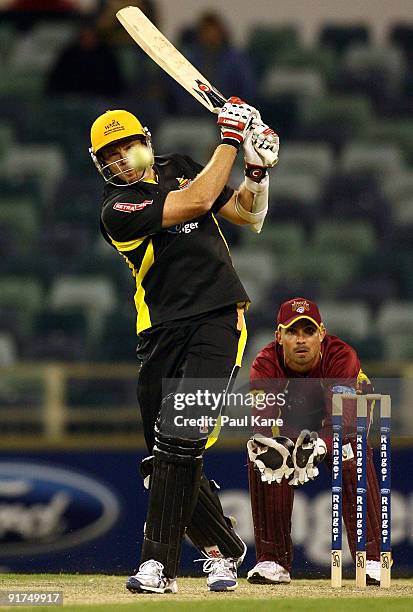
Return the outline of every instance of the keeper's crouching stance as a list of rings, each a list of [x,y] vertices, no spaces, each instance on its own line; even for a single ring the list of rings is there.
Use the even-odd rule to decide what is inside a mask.
[[[319,473],[318,466],[325,458],[327,451],[325,442],[314,432],[303,430],[294,443],[289,437],[281,436],[268,438],[256,433],[247,444],[249,461],[248,470],[258,565],[248,573],[248,582],[263,584],[270,583],[289,583],[292,560],[291,521],[293,506],[294,487],[301,485],[317,477]]]
[[[280,419],[280,429],[285,437],[279,436],[270,428],[255,435],[248,443],[249,465],[249,480],[256,549],[257,563],[248,573],[248,582],[278,584],[289,583],[293,556],[293,545],[291,537],[291,522],[295,487],[318,476],[318,463],[325,458],[325,463],[331,474],[331,401],[333,393],[368,393],[372,390],[370,382],[361,369],[358,357],[354,349],[339,338],[326,333],[317,304],[299,296],[283,303],[278,312],[275,338],[259,352],[252,365],[250,373],[251,390],[283,394],[285,401],[281,407],[265,406],[265,417],[274,416]],[[343,517],[346,528],[350,552],[355,560],[356,545],[357,479],[356,473],[355,402],[344,400],[343,463]],[[367,584],[380,584],[380,497],[372,450],[368,445],[367,456],[367,521],[366,562]],[[308,431],[300,431],[300,427],[307,427]]]
[[[275,166],[278,158],[278,136],[262,122],[258,111],[236,98],[230,98],[219,113],[217,122],[221,131],[221,142],[204,168],[185,155],[173,154],[153,157],[147,168],[138,169],[133,149],[138,143],[152,149],[150,134],[131,113],[123,110],[108,111],[99,117],[92,126],[90,151],[95,165],[106,182],[101,218],[101,230],[105,239],[123,258],[131,270],[136,283],[135,303],[137,311],[138,354],[141,364],[138,382],[138,396],[147,446],[151,456],[141,468],[149,488],[149,504],[139,567],[127,582],[127,588],[134,592],[175,593],[183,537],[186,532],[203,556],[209,591],[229,591],[237,588],[237,567],[245,553],[245,546],[224,514],[212,481],[207,480],[202,471],[204,450],[218,434],[175,422],[174,397],[194,390],[188,381],[215,379],[231,384],[240,365],[246,337],[243,313],[249,298],[234,269],[228,249],[218,224],[217,215],[260,232],[268,207],[268,167]],[[241,145],[244,151],[245,179],[236,191],[225,186]],[[202,417],[202,407],[196,405],[185,416]]]

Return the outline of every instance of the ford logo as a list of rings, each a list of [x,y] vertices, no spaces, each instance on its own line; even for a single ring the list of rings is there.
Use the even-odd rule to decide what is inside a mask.
[[[119,515],[119,503],[115,496],[106,486],[94,479],[66,468],[26,462],[16,462],[0,461],[0,546],[5,557],[27,554],[45,553],[79,545],[102,535],[111,528]]]

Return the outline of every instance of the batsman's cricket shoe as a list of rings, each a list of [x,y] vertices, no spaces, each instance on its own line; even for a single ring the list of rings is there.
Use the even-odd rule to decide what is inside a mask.
[[[380,586],[380,561],[368,560],[366,562],[366,585],[373,585]]]
[[[151,559],[141,564],[136,574],[129,577],[126,583],[126,588],[133,593],[143,593],[147,592],[158,593],[177,593],[178,589],[176,579],[169,579],[164,574],[164,567],[162,563]]]
[[[262,562],[258,562],[255,567],[250,570],[247,575],[247,582],[254,584],[287,584],[291,582],[290,574],[286,569],[277,563],[272,561],[264,561]]]
[[[231,558],[214,558],[210,557],[204,561],[203,567],[203,571],[208,574],[207,581],[207,586],[209,591],[221,592],[224,591],[233,591],[238,587],[237,578],[237,561]]]

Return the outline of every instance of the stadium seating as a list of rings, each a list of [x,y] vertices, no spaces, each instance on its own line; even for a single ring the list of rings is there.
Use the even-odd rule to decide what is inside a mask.
[[[54,144],[32,144],[30,145],[17,145],[10,147],[6,156],[3,169],[6,174],[11,177],[35,177],[38,179],[44,201],[49,202],[54,195],[59,181],[63,177],[66,167],[65,159],[62,151],[60,147]]]
[[[287,48],[283,54],[277,58],[276,65],[290,68],[291,70],[304,69],[312,69],[316,70],[327,80],[333,78],[336,72],[334,54],[331,50],[324,48],[311,47],[311,48],[298,46],[296,47]]]
[[[381,48],[368,45],[355,45],[348,49],[344,56],[342,65],[344,74],[347,75],[354,80],[354,84],[366,88],[376,88],[379,84],[382,88],[382,95],[393,93],[400,93],[400,89],[405,69],[404,59],[402,54],[398,48],[389,46]]]
[[[7,153],[9,149],[12,145],[14,141],[14,132],[11,125],[2,122],[0,125],[0,161],[3,161],[6,157]]]
[[[101,340],[94,353],[95,357],[98,361],[109,362],[131,362],[131,356],[134,354],[137,343],[135,328],[136,317],[132,307],[132,299],[130,299],[130,303],[126,302],[123,308],[119,307],[105,317],[104,322]]]
[[[409,90],[411,86],[412,30],[408,24],[396,24],[388,33],[386,45],[373,43],[367,24],[327,24],[320,28],[317,42],[306,48],[295,25],[258,25],[250,30],[246,47],[259,79],[257,97],[263,119],[281,133],[280,163],[270,173],[270,207],[261,236],[221,221],[237,269],[253,301],[248,314],[250,355],[272,339],[276,305],[295,294],[318,300],[329,329],[352,342],[362,358],[413,359],[413,342],[409,310],[413,311],[412,239],[413,219],[413,128]],[[103,186],[87,153],[89,124],[106,108],[106,100],[68,96],[59,99],[44,95],[45,78],[57,52],[72,36],[76,25],[72,21],[38,24],[30,31],[19,31],[8,23],[0,23],[0,239],[0,364],[6,365],[18,359],[128,361],[134,350],[134,282],[126,265],[99,235],[99,207]],[[155,149],[164,153],[178,151],[204,164],[219,141],[213,118],[205,116],[190,122],[160,113],[153,131]],[[136,62],[136,49],[131,45],[116,49],[131,92],[155,65]],[[230,181],[236,186],[243,180],[243,162],[241,154]],[[163,101],[146,111],[157,119]],[[86,389],[91,404],[98,391]]]
[[[274,335],[275,327],[272,327],[263,327],[256,331],[256,332],[251,339],[250,337],[247,346],[247,352],[243,360],[250,365],[258,352],[274,339]]]
[[[388,144],[398,146],[404,164],[411,166],[413,165],[413,121],[408,119],[400,119],[396,120],[388,119],[387,120],[375,123],[369,126],[369,130],[364,136],[363,140],[371,147],[382,146]]]
[[[336,296],[336,290],[350,279],[357,269],[358,261],[357,255],[351,252],[343,253],[330,252],[311,250],[305,248],[301,251],[284,259],[282,268],[284,275],[284,280],[288,278],[292,288],[297,281],[319,281],[322,287],[321,297],[325,299],[332,295]]]
[[[5,276],[0,276],[0,328],[11,333],[16,343],[20,346],[30,341],[32,331],[33,318],[39,313],[43,305],[43,288],[36,278]]]
[[[247,45],[248,54],[260,76],[272,65],[277,65],[280,57],[289,50],[298,46],[299,38],[297,30],[294,26],[287,25],[278,27],[264,26],[256,26],[251,28]]]
[[[164,120],[157,130],[154,139],[155,147],[158,143],[163,153],[177,152],[190,156],[199,163],[206,163],[210,157],[217,144],[217,132],[213,122],[209,118],[201,119],[178,119],[174,119]]]
[[[326,180],[334,167],[334,160],[332,152],[328,145],[321,143],[311,143],[293,141],[295,142],[285,143],[282,147],[281,157],[278,168],[274,173],[274,189],[276,189],[276,183],[278,174],[283,172],[301,174],[301,173],[310,174],[321,180]]]
[[[299,134],[303,139],[316,140],[329,143],[338,150],[348,141],[362,138],[368,131],[369,127],[373,120],[371,105],[367,96],[359,95],[349,95],[337,96],[330,95],[317,99],[307,99],[304,106]]]
[[[413,230],[413,198],[411,193],[409,197],[402,196],[398,198],[393,200],[393,219],[394,223],[398,226],[404,227],[408,226]]]
[[[339,172],[335,173],[328,179],[324,189],[324,195],[322,208],[324,215],[331,219],[347,221],[357,221],[364,220],[373,226],[380,236],[387,236],[391,225],[391,204],[386,198],[381,188],[380,179],[369,173],[355,171],[351,173],[345,173]]]
[[[14,339],[10,333],[0,332],[0,367],[3,367],[11,365],[17,361],[17,349],[16,344]]]
[[[397,300],[399,293],[397,284],[393,279],[387,278],[372,278],[370,276],[363,278],[352,278],[348,283],[343,285],[337,292],[337,299],[342,300],[360,300],[372,311],[377,311],[377,305],[382,303],[387,300]]]
[[[260,251],[252,247],[251,249],[243,248],[231,249],[231,255],[234,265],[241,277],[248,293],[255,300],[259,301],[264,294],[266,289],[279,275],[279,270],[275,264],[275,260],[268,251],[264,250]]]
[[[306,245],[305,228],[296,222],[275,222],[267,221],[264,225],[263,229],[259,237],[259,245],[261,249],[267,249],[269,255],[289,256],[289,254],[299,252]],[[257,237],[252,231],[243,231],[241,243],[243,247],[252,248],[256,247]]]
[[[135,379],[125,378],[125,379],[107,376],[106,378],[99,377],[95,379],[77,380],[68,385],[67,398],[67,402],[75,410],[81,411],[83,407],[91,407],[95,406],[99,409],[99,413],[103,414],[106,407],[110,408],[116,406],[120,408],[124,406],[136,406],[136,392]],[[136,421],[133,423],[128,423],[128,428],[137,427],[139,423],[139,412],[137,408]]]
[[[354,254],[360,254],[373,252],[376,246],[374,231],[371,225],[365,221],[343,222],[327,221],[320,221],[317,225],[314,231],[313,242],[314,248],[319,251],[343,253],[350,252]]]
[[[8,60],[14,49],[14,46],[18,38],[16,30],[13,24],[12,24],[5,21],[0,24],[0,54],[3,59],[3,62]]]
[[[324,94],[324,83],[321,75],[318,70],[312,69],[293,69],[281,68],[277,66],[269,69],[262,81],[260,92],[264,99],[271,98],[272,95],[293,94],[303,97],[319,97]]]
[[[378,332],[383,335],[388,335],[389,330],[401,333],[407,332],[409,333],[413,333],[413,311],[409,302],[394,302],[390,301],[385,303],[384,303],[377,315],[376,323]]]
[[[356,44],[367,44],[370,39],[370,33],[368,27],[362,24],[358,25],[350,25],[328,24],[322,26],[319,33],[319,44],[333,50],[338,55],[340,55],[348,49]]]
[[[397,47],[403,51],[405,58],[407,62],[411,62],[413,58],[413,25],[406,23],[401,23],[393,25],[388,33],[388,39],[389,43]]]
[[[368,307],[362,302],[352,302],[340,300],[336,302],[319,302],[319,308],[327,329],[330,334],[337,335],[350,342],[354,339],[359,339],[367,337],[371,330],[371,317]]]
[[[258,96],[258,104],[264,122],[274,127],[276,131],[283,135],[285,142],[292,138],[296,138],[298,129],[301,123],[301,118],[303,114],[303,108],[305,97],[300,93],[291,91],[287,92],[282,93],[274,92],[269,96]]]
[[[362,172],[366,174],[372,175],[377,179],[385,179],[394,174],[400,172],[403,167],[403,162],[401,154],[397,146],[388,144],[376,145],[373,147],[369,144],[353,142],[347,145],[343,151],[340,161],[340,170],[344,173],[354,174]]]
[[[323,185],[321,180],[313,174],[309,172],[305,173],[289,172],[287,167],[285,172],[281,164],[279,169],[270,175],[270,190],[271,204],[268,215],[270,220],[285,219],[300,219],[305,222],[312,223],[319,212],[319,203],[321,198]]]
[[[411,266],[412,256],[410,251],[403,249],[395,249],[390,245],[385,245],[373,253],[364,255],[361,260],[358,270],[358,277],[375,281],[391,280],[396,285],[398,298],[413,299],[413,280],[411,272]]]
[[[17,79],[23,90],[21,93],[23,94],[26,83],[31,85],[30,89],[40,94],[43,90],[45,78],[52,67],[59,51],[69,41],[73,34],[73,24],[62,22],[53,24],[43,23],[37,24],[33,29],[28,31],[22,35],[16,40],[12,51],[9,55],[8,62],[10,72],[18,77]]]
[[[57,279],[51,288],[48,300],[51,307],[57,309],[66,309],[76,307],[84,308],[87,311],[91,311],[104,314],[110,312],[114,307],[116,303],[116,299],[111,281],[104,277],[81,278],[75,277],[62,277]]]
[[[31,339],[30,343],[25,344],[21,352],[21,357],[26,360],[41,360],[50,361],[54,360],[68,362],[84,361],[90,357],[91,343],[87,316],[85,312],[79,309],[72,308],[68,310],[57,311],[46,307],[36,315],[33,321]]]
[[[394,360],[405,360],[413,358],[413,313],[412,304],[407,302],[390,302],[384,304],[381,308],[376,318],[377,332],[384,340],[384,348],[387,358]]]
[[[12,250],[12,252],[21,252],[33,251],[36,247],[35,241],[37,237],[39,229],[38,215],[33,205],[33,202],[28,198],[5,198],[0,196],[0,230],[5,242],[0,247],[0,252],[4,251],[5,247]]]

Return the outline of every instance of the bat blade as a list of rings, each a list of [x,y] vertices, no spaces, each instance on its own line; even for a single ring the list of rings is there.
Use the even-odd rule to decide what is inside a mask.
[[[138,7],[129,6],[119,10],[116,15],[119,21],[129,34],[148,56],[211,112],[218,113],[227,99],[177,50],[146,16]]]

